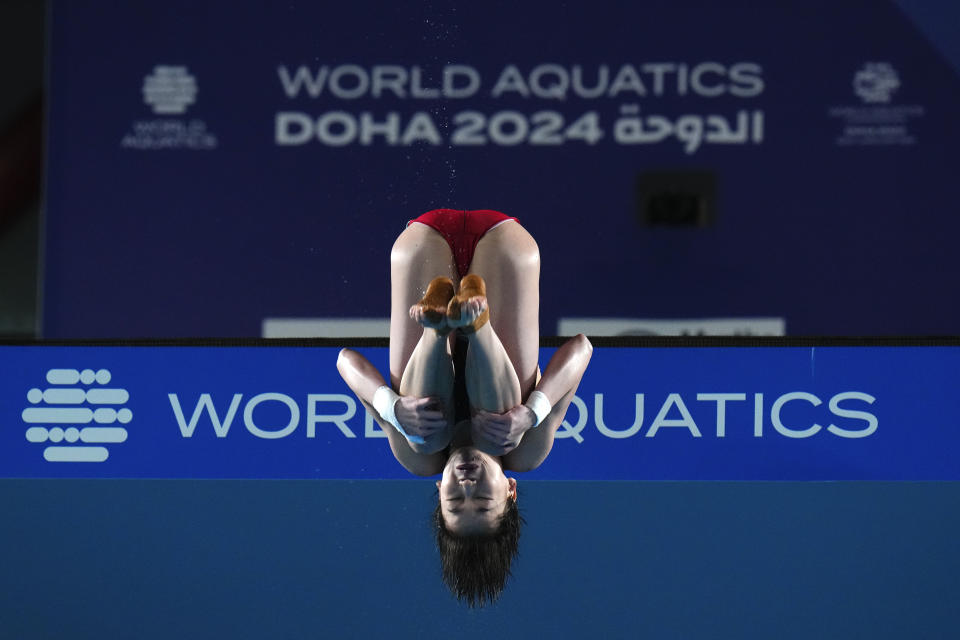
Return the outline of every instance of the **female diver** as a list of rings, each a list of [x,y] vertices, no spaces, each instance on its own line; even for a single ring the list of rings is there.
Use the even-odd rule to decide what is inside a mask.
[[[342,377],[385,431],[396,460],[417,476],[442,475],[437,483],[439,498],[434,517],[444,581],[459,598],[474,606],[494,601],[503,589],[517,551],[521,520],[517,507],[517,482],[503,471],[523,472],[537,468],[551,451],[555,435],[591,357],[592,345],[581,333],[556,350],[541,378],[539,374],[539,250],[532,236],[513,218],[491,210],[467,211],[439,209],[411,220],[392,246],[391,261],[390,385],[367,359],[349,348],[341,351],[337,365]]]

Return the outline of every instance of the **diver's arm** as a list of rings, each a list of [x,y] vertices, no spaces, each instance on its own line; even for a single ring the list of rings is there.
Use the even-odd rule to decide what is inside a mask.
[[[504,470],[527,471],[537,468],[546,458],[552,448],[555,434],[561,423],[583,376],[591,357],[593,348],[587,337],[580,333],[562,345],[550,360],[536,389],[545,395],[552,404],[551,410],[539,426],[527,430],[523,435],[520,444],[502,458]],[[517,413],[524,412],[534,413],[528,407],[521,406],[510,410]]]
[[[361,354],[350,349],[343,349],[338,356],[337,368],[344,380],[378,424],[387,436],[391,450],[397,461],[412,474],[420,476],[434,475],[442,472],[447,457],[442,451],[426,452],[419,452],[413,449],[418,445],[408,443],[404,436],[392,425],[383,419],[373,405],[373,398],[377,389],[387,384],[379,371]],[[426,399],[410,399],[418,403]]]

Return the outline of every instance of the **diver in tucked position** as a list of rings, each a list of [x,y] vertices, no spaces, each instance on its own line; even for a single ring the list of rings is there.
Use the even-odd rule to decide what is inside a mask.
[[[502,592],[518,547],[521,519],[517,506],[517,482],[503,471],[523,472],[537,468],[549,454],[558,429],[591,357],[592,345],[582,333],[562,345],[539,376],[539,250],[532,236],[515,219],[493,210],[462,211],[444,209],[428,212],[410,222],[395,242],[391,255],[390,385],[360,353],[344,348],[336,365],[343,378],[387,434],[394,457],[410,472],[419,476],[442,474],[438,483],[439,501],[434,516],[444,581],[458,597],[472,606],[494,601]]]

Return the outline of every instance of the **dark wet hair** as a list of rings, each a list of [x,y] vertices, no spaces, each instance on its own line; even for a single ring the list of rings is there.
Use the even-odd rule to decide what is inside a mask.
[[[509,498],[503,514],[500,518],[496,531],[491,534],[466,536],[455,534],[448,529],[443,518],[440,503],[435,509],[433,515],[437,546],[440,553],[443,580],[457,598],[471,607],[481,607],[494,602],[499,598],[511,573],[511,565],[518,552],[518,544],[523,521],[515,499]]]

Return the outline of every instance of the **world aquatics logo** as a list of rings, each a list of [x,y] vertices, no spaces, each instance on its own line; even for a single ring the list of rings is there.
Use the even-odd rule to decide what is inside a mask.
[[[173,66],[159,65],[154,67],[153,73],[145,76],[142,90],[145,103],[151,106],[155,114],[184,114],[187,108],[195,102],[198,89],[196,80],[184,66]]]
[[[110,453],[104,445],[126,442],[128,435],[127,429],[121,426],[108,426],[117,423],[125,425],[132,421],[132,411],[124,406],[130,400],[127,389],[105,387],[112,379],[111,371],[104,369],[49,369],[44,379],[49,386],[44,389],[33,387],[27,393],[27,399],[30,404],[21,414],[23,422],[27,424],[26,439],[32,443],[52,443],[44,449],[43,458],[49,462],[104,462]]]

